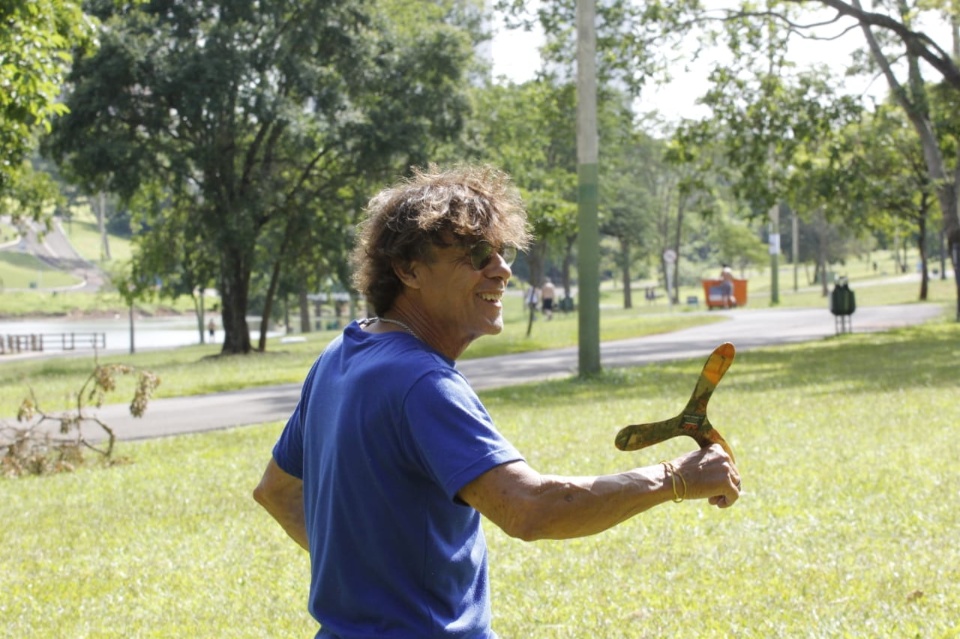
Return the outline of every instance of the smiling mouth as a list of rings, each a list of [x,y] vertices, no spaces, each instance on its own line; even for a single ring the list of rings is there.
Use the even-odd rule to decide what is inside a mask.
[[[494,293],[482,293],[478,295],[483,300],[489,302],[500,302],[502,298],[502,292],[498,292]]]

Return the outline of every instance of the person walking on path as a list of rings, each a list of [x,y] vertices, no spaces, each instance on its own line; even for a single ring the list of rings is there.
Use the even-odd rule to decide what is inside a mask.
[[[444,171],[431,168],[379,193],[369,203],[353,255],[355,284],[377,316],[350,323],[317,359],[305,381],[300,400],[280,436],[253,496],[311,558],[311,578],[308,608],[320,625],[317,638],[404,637],[493,638],[486,546],[480,522],[481,514],[513,537],[525,540],[574,538],[598,533],[665,502],[700,499],[721,508],[733,505],[739,496],[739,472],[719,445],[699,450],[665,463],[602,476],[568,477],[542,474],[504,437],[454,362],[473,340],[503,331],[502,302],[516,252],[530,242],[520,196],[505,174],[487,167],[460,167]]]
[[[548,320],[552,319],[554,302],[556,293],[556,289],[550,278],[546,278],[541,289],[542,303],[542,312]]]

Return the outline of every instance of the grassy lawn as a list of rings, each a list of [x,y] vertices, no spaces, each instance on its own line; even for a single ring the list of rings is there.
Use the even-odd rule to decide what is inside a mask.
[[[126,304],[115,291],[105,288],[95,293],[71,291],[14,291],[0,292],[0,318],[25,319],[41,317],[70,317],[99,316],[119,314],[126,316],[128,311]],[[185,296],[174,301],[160,300],[148,302],[137,302],[135,308],[140,315],[151,316],[163,313],[178,313],[195,315],[192,300]],[[1,261],[4,254],[0,253]]]
[[[0,246],[10,243],[13,243],[19,240],[20,236],[18,229],[13,226],[4,220],[4,218],[0,218]]]
[[[105,266],[102,242],[98,227],[96,216],[91,210],[89,206],[79,206],[74,208],[72,219],[62,223],[63,231],[79,254],[89,261]],[[108,239],[111,260],[122,262],[129,260],[132,254],[131,243],[129,239],[109,234]]]
[[[323,331],[303,335],[305,342],[283,344],[279,338],[268,341],[267,352],[235,357],[221,357],[217,345],[193,346],[167,350],[112,355],[99,358],[104,363],[118,362],[151,370],[161,377],[162,383],[155,396],[159,398],[208,393],[275,384],[301,382],[316,356],[338,331]],[[47,410],[59,410],[73,404],[73,396],[92,369],[94,360],[92,353],[77,356],[6,361],[0,357],[0,415],[14,415],[20,403],[32,387]],[[464,354],[463,359],[571,346],[577,344],[577,315],[557,313],[552,321],[536,319],[530,338],[526,335],[527,317],[518,297],[505,303],[505,329],[499,337],[478,339]],[[607,341],[672,331],[709,322],[723,321],[722,314],[679,308],[670,311],[665,303],[647,304],[642,299],[636,308],[629,310],[615,307],[623,291],[605,290],[602,295],[601,339]],[[856,289],[858,305],[913,303],[917,294],[917,283],[893,283]],[[932,303],[941,303],[951,309],[955,303],[952,281],[931,281],[930,298]],[[805,292],[784,299],[782,306],[824,307],[825,302],[819,293]],[[108,402],[127,402],[133,387],[131,379],[122,379],[116,393],[107,398]]]
[[[82,283],[79,279],[71,275],[52,268],[32,255],[8,251],[0,251],[0,293],[6,307],[8,289],[53,288],[69,287]],[[3,312],[10,312],[5,308]]]
[[[956,438],[960,325],[946,322],[884,334],[848,335],[815,343],[740,353],[711,402],[711,419],[737,453],[746,492],[735,508],[721,512],[702,503],[666,504],[602,535],[576,541],[522,543],[487,525],[495,628],[503,638],[552,639],[666,637],[956,637],[960,631],[960,546],[951,542],[960,528],[960,438]],[[107,470],[87,468],[69,475],[3,481],[0,508],[4,543],[0,547],[0,637],[312,637],[317,628],[304,611],[308,580],[308,559],[249,498],[282,425],[268,425],[119,445],[129,463]],[[594,381],[566,380],[481,393],[498,425],[540,471],[594,475],[653,463],[692,447],[690,440],[674,440],[655,449],[621,454],[612,443],[621,425],[672,415],[687,401],[702,362],[690,361],[611,371]]]
[[[220,345],[201,345],[165,350],[112,355],[99,358],[102,363],[123,363],[153,371],[161,377],[162,383],[154,397],[158,398],[201,394],[283,383],[301,382],[317,356],[338,331],[323,331],[303,335],[305,342],[283,344],[278,337],[269,341],[267,351],[246,356],[218,356]],[[13,415],[31,387],[47,410],[65,409],[74,402],[73,397],[93,368],[94,356],[90,353],[76,356],[5,361],[0,357],[0,416]],[[577,314],[557,314],[552,321],[537,319],[530,337],[526,337],[527,321],[520,300],[516,299],[505,308],[505,331],[495,338],[482,338],[470,346],[464,358],[573,346],[577,343]],[[722,320],[722,316],[705,313],[663,313],[662,306],[659,312],[641,310],[604,309],[600,338],[610,340],[667,332],[695,325]],[[115,394],[108,397],[107,402],[128,402],[133,386],[133,379],[121,379]]]

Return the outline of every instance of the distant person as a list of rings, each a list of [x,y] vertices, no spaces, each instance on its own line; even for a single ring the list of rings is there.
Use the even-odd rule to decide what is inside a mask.
[[[542,304],[542,311],[548,320],[552,319],[552,318],[556,289],[550,278],[546,278],[541,290]]]
[[[721,297],[724,308],[728,308],[736,305],[736,299],[734,295],[734,278],[732,270],[727,264],[723,264],[721,269],[720,278],[720,285]]]
[[[528,309],[535,311],[538,305],[539,299],[539,289],[531,283],[525,294],[524,300]]]
[[[215,339],[216,325],[215,319],[211,318],[208,324],[208,330],[210,342],[213,343]]]
[[[503,331],[502,305],[516,252],[531,242],[520,195],[503,173],[482,166],[446,170],[416,171],[412,178],[382,192],[369,203],[353,255],[354,283],[377,315],[351,323],[326,348],[307,375],[299,401],[274,448],[254,497],[310,556],[309,610],[321,626],[317,639],[493,639],[487,550],[480,515],[512,537],[525,540],[573,538],[596,534],[661,504],[695,498],[724,509],[739,499],[739,472],[719,444],[688,453],[670,461],[603,476],[563,476],[540,474],[502,434],[455,362],[475,339]],[[692,560],[688,568],[702,567],[702,558]]]

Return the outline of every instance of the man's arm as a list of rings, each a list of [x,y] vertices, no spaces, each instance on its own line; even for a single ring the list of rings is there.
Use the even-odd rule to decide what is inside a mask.
[[[518,461],[496,467],[465,486],[459,493],[460,497],[511,536],[525,540],[574,538],[599,533],[657,505],[674,499],[673,481],[663,465],[641,468],[617,474],[593,477],[566,477],[541,475],[524,462]],[[674,459],[673,465],[684,478],[686,499],[709,499],[710,503],[723,508],[732,505],[740,495],[736,486],[740,476],[730,459],[718,445]]]
[[[279,523],[286,533],[304,549],[309,551],[309,544],[305,524],[303,496],[303,481],[282,470],[272,457],[258,486],[253,490],[253,498]]]

